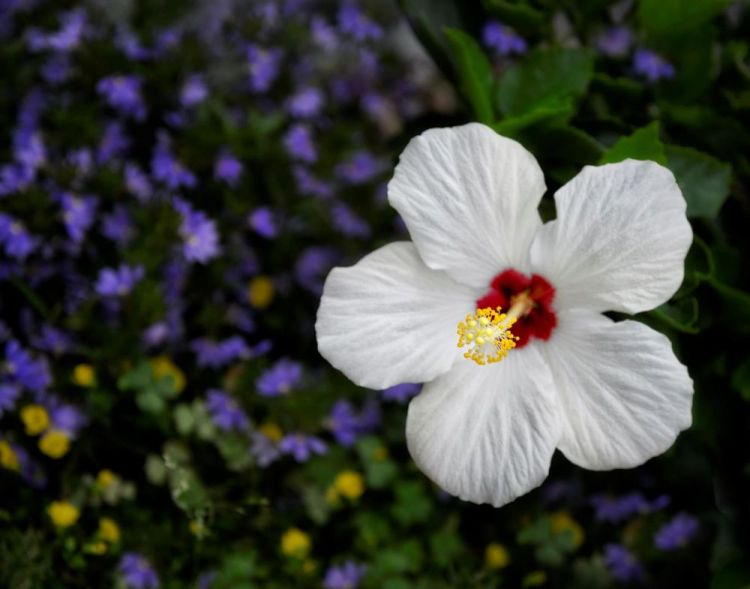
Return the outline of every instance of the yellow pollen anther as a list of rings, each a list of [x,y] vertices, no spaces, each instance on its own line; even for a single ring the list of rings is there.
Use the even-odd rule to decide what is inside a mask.
[[[467,315],[465,321],[458,323],[457,332],[459,337],[458,348],[468,347],[463,357],[472,360],[479,365],[498,362],[504,358],[510,350],[516,347],[516,342],[518,338],[511,333],[510,329],[516,321],[516,314],[508,315],[501,313],[501,307],[494,309],[488,307],[479,309],[472,315]]]

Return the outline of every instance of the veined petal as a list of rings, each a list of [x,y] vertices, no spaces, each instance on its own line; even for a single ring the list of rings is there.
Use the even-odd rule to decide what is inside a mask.
[[[690,426],[693,385],[686,368],[674,355],[670,342],[664,335],[638,322],[632,321],[615,322],[604,316],[587,310],[577,309],[558,314],[559,324],[553,338],[542,348],[554,376],[565,418],[565,426],[559,447],[569,460],[582,467],[595,470],[634,467],[667,450],[674,442],[679,432]]]
[[[473,308],[476,292],[458,284],[443,272],[431,270],[424,265],[411,242],[399,242],[387,245],[373,252],[351,267],[333,269],[326,281],[317,317],[316,330],[319,352],[332,364],[358,385],[379,389],[406,382],[426,382],[446,371],[460,355],[457,345],[456,325]]]
[[[499,271],[508,267],[523,269],[527,264],[528,247],[541,223],[537,207],[546,189],[542,172],[533,156],[519,143],[499,135],[487,126],[473,123],[458,127],[429,130],[411,140],[403,153],[388,188],[389,202],[402,216],[421,257],[430,268],[443,270],[460,282],[484,288]]]
[[[686,216],[686,203],[672,174],[668,169],[653,162],[628,160],[618,163],[595,167],[588,166],[555,194],[558,219],[543,225],[531,246],[532,268],[553,283],[557,290],[555,307],[559,309],[579,307],[599,311],[610,310],[635,313],[651,309],[668,300],[679,287],[683,279],[685,258],[692,240],[692,231]]]
[[[428,383],[409,405],[406,434],[409,450],[417,465],[436,483],[446,491],[468,501],[501,506],[538,486],[547,476],[552,455],[561,434],[560,412],[551,374],[537,348],[531,346],[512,352],[500,363],[479,367],[470,362],[459,362],[447,373]]]

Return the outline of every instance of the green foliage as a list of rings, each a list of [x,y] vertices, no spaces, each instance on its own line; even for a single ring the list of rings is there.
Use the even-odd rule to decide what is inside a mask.
[[[630,136],[621,137],[612,147],[605,151],[600,161],[601,164],[621,162],[626,159],[651,160],[666,166],[667,160],[664,146],[659,138],[659,122],[653,122],[647,126],[634,132]]]
[[[667,146],[666,153],[669,168],[673,171],[688,204],[688,216],[695,217],[716,218],[729,195],[732,171],[730,166],[706,154],[692,148],[673,146]]]
[[[445,28],[445,34],[451,44],[456,61],[459,86],[472,107],[476,118],[480,122],[487,124],[492,123],[494,119],[492,96],[494,81],[492,67],[479,45],[471,36],[458,29]]]

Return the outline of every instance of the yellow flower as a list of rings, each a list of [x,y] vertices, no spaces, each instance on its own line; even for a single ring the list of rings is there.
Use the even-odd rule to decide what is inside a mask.
[[[272,281],[269,277],[261,275],[255,277],[250,281],[248,289],[248,299],[251,306],[257,309],[265,309],[270,305],[274,297],[274,286]]]
[[[538,570],[540,571],[535,571],[528,574],[523,578],[523,587],[535,587],[540,586],[545,584],[547,580],[547,576],[544,571]]]
[[[315,561],[311,559],[306,559],[302,565],[302,569],[303,573],[307,574],[311,574],[315,572],[317,568],[317,565]]]
[[[204,538],[207,534],[207,528],[204,522],[199,520],[194,520],[189,522],[189,529],[192,534],[198,538]]]
[[[97,541],[87,545],[83,548],[86,553],[97,555],[104,555],[107,551],[107,544],[101,541]]]
[[[40,405],[27,405],[21,410],[20,415],[25,427],[26,433],[31,436],[39,435],[49,427],[49,416],[45,408]]]
[[[47,507],[47,513],[55,526],[61,528],[66,528],[75,524],[79,517],[80,513],[79,509],[74,505],[67,501],[55,501]]]
[[[181,393],[184,389],[186,385],[186,377],[179,367],[174,364],[170,358],[163,355],[153,358],[149,361],[153,374],[156,379],[160,379],[167,376],[171,376],[173,380],[173,384],[176,392]]]
[[[54,459],[59,459],[67,453],[70,447],[70,441],[66,433],[62,431],[53,429],[46,432],[40,439],[38,445],[40,450],[46,455]]]
[[[11,470],[18,471],[20,467],[18,457],[10,444],[5,440],[0,440],[0,465],[5,468]]]
[[[99,519],[99,528],[98,532],[101,539],[111,544],[115,544],[119,542],[121,537],[121,532],[117,523],[109,517],[104,517]]]
[[[303,559],[309,554],[311,546],[311,541],[309,536],[304,532],[296,528],[290,528],[282,535],[281,542],[281,550],[284,555],[295,558]]]
[[[558,535],[569,531],[572,535],[574,548],[576,549],[582,545],[585,537],[585,534],[581,526],[565,511],[559,511],[550,515],[550,520],[553,533]]]
[[[258,428],[260,433],[264,435],[272,441],[277,442],[281,440],[283,436],[283,433],[280,427],[276,424],[272,422],[266,422]]]
[[[93,387],[96,383],[96,375],[94,369],[90,364],[83,363],[75,366],[72,377],[73,384],[83,387]]]
[[[109,469],[102,469],[97,475],[96,481],[96,485],[102,489],[107,488],[113,484],[118,480],[118,476]]]
[[[491,543],[487,545],[485,552],[485,566],[490,569],[497,570],[502,569],[508,566],[510,562],[510,558],[507,550],[504,545],[497,543]]]
[[[356,500],[364,493],[365,489],[363,477],[358,473],[350,470],[346,470],[339,473],[334,480],[333,487],[338,494],[351,500]]]

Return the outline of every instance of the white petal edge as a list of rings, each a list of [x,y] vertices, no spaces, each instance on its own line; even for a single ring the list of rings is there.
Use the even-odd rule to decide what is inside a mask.
[[[472,123],[458,127],[429,130],[412,139],[401,155],[388,189],[389,202],[401,215],[422,258],[430,268],[445,271],[458,281],[477,287],[485,288],[497,273],[511,267],[521,270],[527,265],[528,248],[541,223],[537,208],[540,200],[546,189],[543,174],[533,155],[517,142],[499,135],[486,125]]]
[[[425,266],[411,242],[397,242],[385,246],[369,254],[352,267],[333,269],[326,280],[317,316],[316,333],[320,354],[358,385],[380,390],[403,382],[426,382],[447,371],[460,354],[457,344],[456,326],[475,307],[476,292],[456,283],[444,273],[431,270]]]
[[[635,467],[664,452],[673,444],[679,432],[690,427],[693,385],[686,368],[676,357],[666,336],[637,321],[615,322],[598,313],[578,309],[558,314],[559,324],[552,338],[543,348],[559,393],[565,424],[559,448],[571,462],[590,470],[604,470]]]
[[[457,362],[450,371],[424,386],[422,392],[409,403],[406,432],[408,448],[417,466],[442,489],[467,501],[502,506],[540,485],[548,474],[550,462],[561,433],[562,425],[558,403],[551,375],[538,349],[528,346],[511,352],[504,360],[496,364],[479,366],[468,360]]]
[[[692,241],[692,231],[686,216],[686,203],[671,171],[655,162],[628,160],[618,163],[595,167],[588,166],[555,193],[557,219],[546,224],[541,228],[531,247],[532,268],[552,282],[557,290],[554,307],[560,309],[581,307],[597,311],[608,310],[635,313],[651,309],[667,301],[681,285],[684,274],[684,261]]]

